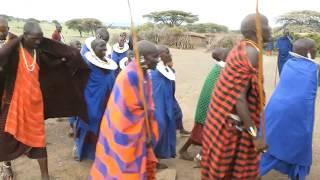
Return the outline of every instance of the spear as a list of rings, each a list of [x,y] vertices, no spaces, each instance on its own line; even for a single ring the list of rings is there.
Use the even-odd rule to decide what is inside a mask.
[[[134,23],[133,18],[133,12],[131,7],[130,0],[127,0],[128,6],[130,12],[131,26],[132,42],[133,40],[133,47],[135,58],[136,63],[138,67],[137,71],[139,87],[140,91],[139,90],[139,95],[142,101],[144,113],[144,120],[146,127],[146,134],[147,142],[146,140],[147,150],[147,161],[146,168],[147,178],[148,180],[153,179],[155,179],[157,159],[155,156],[152,145],[152,140],[151,127],[149,119],[147,105],[145,97],[143,81],[144,81],[144,73],[140,63],[140,59],[139,50],[137,46],[137,32],[136,32]]]
[[[261,132],[264,143],[266,142],[265,136],[264,117],[264,111],[265,97],[263,83],[263,45],[262,30],[262,26],[261,19],[259,11],[259,0],[256,0],[256,34],[258,46],[260,53],[259,51],[258,75],[258,82],[259,100],[260,98],[259,104],[260,102],[259,106],[261,113]]]

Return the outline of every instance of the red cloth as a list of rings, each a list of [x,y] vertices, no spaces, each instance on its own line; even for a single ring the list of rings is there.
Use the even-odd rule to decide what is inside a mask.
[[[252,119],[257,127],[259,127],[259,117],[260,111],[259,107],[258,84],[258,72],[250,63],[245,50],[246,42],[242,41],[230,52],[226,62],[226,66],[219,78],[212,95],[203,132],[202,147],[202,160],[201,164],[202,168],[202,180],[223,179],[229,180],[232,179],[238,179],[249,180],[256,179],[259,173],[258,169],[259,165],[259,154],[255,152],[253,143],[249,134],[244,131],[238,131],[234,126],[230,126],[228,118],[232,112],[234,112],[236,103],[241,93],[249,83],[250,87],[247,96],[247,101],[251,119]]]
[[[61,36],[59,32],[55,31],[54,31],[52,35],[52,39],[60,42],[61,40]]]
[[[24,49],[19,47],[19,59],[18,70],[16,78],[14,90],[11,102],[9,109],[5,126],[5,132],[7,132],[14,136],[17,140],[28,146],[33,147],[45,147],[45,137],[44,114],[44,108],[42,96],[39,79],[39,66],[35,61],[35,67],[33,71],[28,71],[25,62],[26,60],[28,65],[32,64],[34,58]]]

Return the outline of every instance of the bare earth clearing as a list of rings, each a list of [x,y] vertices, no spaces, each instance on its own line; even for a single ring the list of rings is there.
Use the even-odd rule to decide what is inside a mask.
[[[177,71],[177,97],[183,110],[184,116],[184,124],[188,130],[191,130],[194,122],[193,118],[198,97],[204,80],[214,62],[210,57],[210,53],[205,53],[204,50],[195,50],[185,51],[187,50],[172,50],[175,67]],[[92,162],[90,161],[78,162],[74,161],[71,155],[73,144],[72,139],[67,137],[68,125],[66,121],[58,122],[55,120],[46,120],[47,130],[48,153],[49,159],[49,171],[53,180],[57,179],[66,180],[79,180],[86,179]],[[163,174],[175,174],[176,168],[177,178],[181,180],[200,180],[200,170],[194,168],[194,163],[181,160],[177,157],[176,159],[165,161],[169,166],[169,170],[164,171],[158,179],[169,180],[173,180],[175,177],[167,176],[163,177]],[[14,161],[13,167],[17,174],[17,180],[34,180],[39,179],[40,175],[39,169],[36,161],[28,160],[25,156]],[[308,179],[313,180],[319,179],[320,175],[320,124],[319,119],[320,107],[318,96],[317,103],[316,120],[314,133],[313,162],[314,162],[311,173]],[[269,98],[274,88],[274,82],[276,62],[276,57],[265,57],[265,89]],[[286,180],[288,177],[273,172],[263,179],[270,180]],[[177,134],[177,150],[182,146],[186,139]],[[198,148],[189,148],[193,153],[197,152]]]

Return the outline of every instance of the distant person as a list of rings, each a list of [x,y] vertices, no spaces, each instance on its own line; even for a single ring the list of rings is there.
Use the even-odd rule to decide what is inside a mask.
[[[121,35],[117,43],[113,45],[111,59],[112,59],[119,65],[120,65],[120,61],[126,60],[127,56],[127,52],[129,51],[129,46],[126,42],[126,36],[122,35]],[[116,71],[119,72],[119,71],[120,70]]]
[[[283,65],[287,62],[287,61],[290,57],[289,52],[293,50],[292,49],[293,38],[290,34],[289,30],[287,29],[286,28],[283,32],[283,36],[279,37],[276,44],[276,48],[278,49],[278,64],[279,76],[281,73]]]
[[[79,53],[70,47],[49,39],[43,37],[43,33],[38,23],[34,22],[27,22],[23,28],[23,35],[20,37],[8,42],[4,47],[0,49],[0,67],[4,68],[5,76],[5,80],[0,82],[0,87],[4,87],[4,94],[0,97],[5,103],[1,105],[0,128],[0,161],[6,161],[1,167],[7,172],[12,172],[11,161],[23,155],[27,155],[30,159],[37,159],[41,170],[41,178],[44,180],[49,180],[45,130],[45,119],[59,117],[82,116],[85,120],[86,116],[83,112],[87,109],[82,95],[84,85],[86,82],[88,70]],[[8,176],[9,179],[14,177]]]
[[[157,48],[153,43],[146,41],[140,41],[137,45],[140,56],[140,62],[133,61],[127,66],[125,70],[120,72],[117,78],[105,111],[100,128],[99,140],[97,144],[96,157],[91,169],[89,179],[97,179],[139,180],[155,179],[156,165],[157,161],[154,154],[152,146],[156,144],[159,137],[157,122],[154,118],[154,107],[152,95],[152,84],[148,70],[155,69],[158,62],[159,54]],[[141,64],[142,72],[140,70],[138,62]],[[143,100],[146,104],[146,110],[143,105]],[[148,137],[152,138],[152,142],[150,142]],[[143,83],[141,88],[141,83]]]
[[[293,45],[293,51],[292,56],[283,67],[280,80],[267,105],[265,111],[265,125],[266,139],[268,146],[268,152],[262,155],[260,166],[260,171],[261,175],[265,175],[273,169],[287,175],[289,179],[296,180],[304,180],[310,171],[312,162],[312,140],[314,123],[317,88],[317,76],[319,68],[314,60],[316,55],[316,44],[314,40],[308,39],[298,39]]]
[[[163,46],[158,46],[159,53],[161,60],[157,65],[155,70],[151,71],[152,86],[153,92],[152,91],[155,107],[155,111],[154,116],[158,123],[159,131],[159,140],[155,147],[155,153],[157,158],[162,159],[168,159],[175,158],[176,154],[176,120],[174,108],[176,102],[173,91],[174,89],[173,85],[175,80],[175,75],[171,68],[166,64],[172,61],[172,58],[169,49]],[[158,162],[158,169],[164,169],[168,167],[167,165]]]
[[[81,54],[83,58],[89,66],[91,71],[89,77],[84,93],[85,98],[87,106],[87,110],[88,122],[81,121],[77,120],[76,125],[76,142],[75,140],[76,158],[78,160],[89,159],[94,160],[96,147],[96,143],[97,143],[100,125],[102,118],[104,112],[112,89],[115,81],[115,71],[118,67],[117,64],[110,59],[106,58],[106,54],[107,50],[105,41],[101,39],[94,39],[92,42],[86,41],[86,47],[89,47],[90,51],[85,53],[86,54]]]
[[[0,49],[6,45],[8,43],[17,38],[17,36],[9,32],[9,27],[7,19],[4,19],[6,18],[0,16]],[[11,167],[11,163],[9,162],[3,162],[3,164],[1,168],[0,166],[0,171],[2,168],[2,173],[0,177],[6,179],[4,180],[8,179],[13,178],[13,173]],[[4,69],[0,66],[0,82],[4,82],[6,78],[6,76],[5,72],[1,71]],[[3,83],[0,83],[0,98],[3,97],[4,88],[5,88]],[[0,107],[2,107],[2,102],[0,99]],[[1,123],[0,121],[0,125],[1,127]],[[1,135],[1,131],[0,129],[0,133]],[[1,114],[1,110],[0,112]]]
[[[80,52],[81,48],[81,42],[78,40],[72,40],[69,44],[70,46],[79,50]]]
[[[266,55],[268,56],[272,56],[273,48],[274,48],[273,45],[273,41],[269,41],[271,42],[267,42],[266,45]]]
[[[244,18],[241,24],[241,32],[245,39],[239,42],[230,52],[227,58],[225,68],[221,73],[212,94],[203,130],[202,141],[201,161],[202,175],[203,180],[225,179],[228,180],[234,179],[253,180],[259,177],[259,166],[260,152],[265,151],[266,147],[261,137],[258,136],[258,129],[260,126],[260,110],[259,105],[260,103],[258,81],[258,62],[259,50],[256,37],[256,14],[250,14]],[[271,35],[271,29],[268,23],[268,19],[264,15],[260,15],[263,42],[270,41]]]
[[[182,110],[177,100],[176,95],[176,80],[172,80],[173,86],[174,105],[174,110],[176,126],[176,130],[179,130],[180,135],[185,136],[189,136],[190,134],[190,132],[185,129],[183,123],[183,115]],[[159,45],[158,47],[160,54],[160,55],[162,58],[163,59],[169,59],[167,60],[166,60],[165,65],[169,67],[173,72],[175,74],[176,72],[174,68],[173,67],[173,61],[171,56],[172,56],[168,47],[163,45]]]
[[[215,48],[212,53],[212,58],[218,62],[213,66],[206,79],[202,88],[198,101],[195,116],[195,123],[192,131],[191,136],[179,151],[180,157],[182,159],[191,161],[195,158],[189,155],[188,151],[187,151],[191,144],[192,145],[202,145],[202,135],[203,127],[207,114],[208,108],[213,90],[215,85],[219,78],[220,74],[225,66],[225,61],[228,54],[230,50],[225,48]],[[200,155],[197,156],[200,157]]]
[[[52,35],[52,39],[62,43],[65,43],[65,41],[64,37],[62,33],[62,28],[61,24],[56,23],[58,24],[54,25],[56,26],[56,30],[54,31]]]

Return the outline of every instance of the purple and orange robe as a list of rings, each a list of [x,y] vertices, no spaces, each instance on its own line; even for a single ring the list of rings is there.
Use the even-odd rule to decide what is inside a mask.
[[[112,92],[110,96],[106,110],[104,114],[100,128],[100,133],[96,148],[96,157],[90,173],[89,179],[107,179],[105,180],[114,179],[124,179],[137,180],[154,179],[154,175],[155,169],[148,166],[146,162],[155,161],[157,160],[149,158],[155,158],[151,147],[147,148],[147,132],[142,99],[140,95],[142,89],[139,89],[139,81],[143,81],[144,95],[147,105],[148,118],[151,126],[150,128],[154,144],[155,144],[158,139],[158,126],[153,114],[154,110],[152,95],[152,85],[148,73],[144,74],[143,79],[138,76],[138,67],[136,62],[132,61],[125,70],[121,71],[117,78]]]
[[[256,127],[259,127],[260,121],[260,114],[258,90],[258,71],[250,63],[245,48],[249,43],[242,41],[234,47],[227,58],[225,68],[222,72],[211,96],[211,100],[208,108],[207,115],[203,131],[202,150],[202,160],[201,164],[202,168],[202,180],[223,179],[244,179],[249,180],[258,178],[259,172],[259,155],[255,150],[251,136],[245,131],[241,131],[237,129],[238,125],[235,120],[231,120],[231,115],[236,113],[235,107],[240,95],[245,89],[248,84],[250,87],[247,94],[247,99],[250,116]]]

